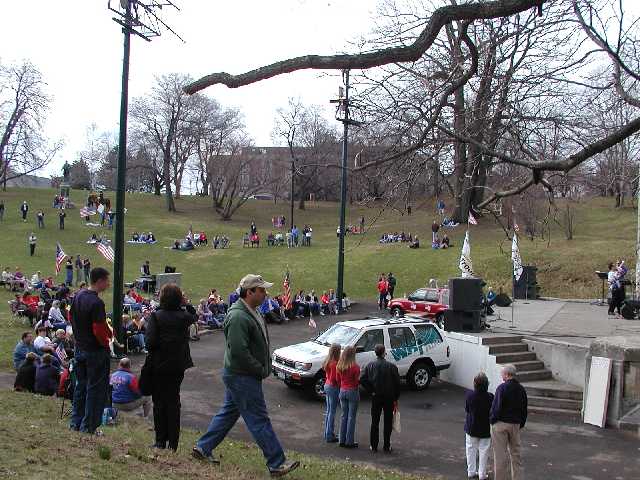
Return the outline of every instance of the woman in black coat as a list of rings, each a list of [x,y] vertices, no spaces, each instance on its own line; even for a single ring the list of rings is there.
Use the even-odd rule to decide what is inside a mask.
[[[154,447],[163,449],[167,447],[175,451],[178,447],[180,428],[180,389],[185,370],[194,366],[191,358],[189,344],[189,326],[196,322],[196,311],[184,298],[181,290],[176,284],[166,284],[161,288],[159,309],[151,315],[146,327],[146,345],[148,352],[147,365],[151,368],[153,381],[152,393],[155,435]]]

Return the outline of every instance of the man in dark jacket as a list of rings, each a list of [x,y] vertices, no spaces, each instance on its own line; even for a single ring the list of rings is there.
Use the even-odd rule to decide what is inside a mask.
[[[109,341],[112,335],[106,320],[105,305],[99,294],[110,287],[109,271],[99,267],[93,269],[90,276],[91,283],[90,288],[78,291],[74,297],[71,309],[71,317],[73,332],[75,340],[75,351],[74,355],[75,363],[76,385],[74,390],[73,409],[70,424],[70,429],[91,434],[101,434],[97,429],[101,423],[103,411],[106,402],[109,377],[110,361]]]
[[[487,468],[491,445],[489,416],[494,395],[488,392],[488,386],[489,384],[487,376],[481,372],[474,379],[474,390],[468,392],[466,396],[465,407],[466,416],[464,428],[466,440],[466,452],[468,471],[468,478],[475,478],[476,476],[481,480],[487,480]]]
[[[371,415],[372,419],[370,433],[370,447],[373,452],[377,452],[379,440],[379,424],[381,413],[384,412],[383,447],[384,452],[391,452],[390,442],[394,410],[397,405],[397,401],[400,395],[400,379],[397,366],[385,360],[385,346],[379,343],[375,348],[376,360],[367,365],[361,375],[360,384],[372,395]]]
[[[217,415],[213,417],[206,433],[197,441],[192,453],[195,458],[217,464],[220,462],[213,455],[213,450],[220,444],[237,421],[242,416],[248,429],[265,456],[271,476],[283,476],[299,467],[299,462],[286,462],[285,455],[269,419],[262,388],[262,380],[270,375],[271,363],[268,331],[263,317],[257,310],[266,297],[266,289],[274,285],[263,280],[262,276],[249,274],[239,282],[239,299],[229,309],[223,325],[226,342],[224,361],[223,381],[225,385],[225,401]]]
[[[26,358],[19,368],[16,377],[14,384],[14,390],[22,392],[24,391],[33,393],[35,388],[35,381],[37,364],[38,358],[37,354],[33,352],[26,353]]]
[[[526,391],[515,378],[516,372],[515,366],[511,364],[506,364],[501,371],[503,382],[496,390],[490,413],[491,433],[494,455],[495,480],[505,480],[509,478],[509,463],[511,463],[511,480],[518,480],[522,479],[522,466],[520,450],[520,429],[524,427],[527,417],[527,398]]]
[[[59,371],[52,363],[52,355],[46,354],[42,356],[41,364],[36,367],[35,386],[34,392],[42,395],[53,396],[58,389],[59,377]]]

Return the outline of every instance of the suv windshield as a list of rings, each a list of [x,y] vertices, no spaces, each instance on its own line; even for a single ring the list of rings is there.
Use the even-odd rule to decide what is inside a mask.
[[[355,328],[337,324],[335,324],[316,339],[315,342],[328,346],[334,343],[344,346],[352,344],[355,337],[359,334],[360,330]]]

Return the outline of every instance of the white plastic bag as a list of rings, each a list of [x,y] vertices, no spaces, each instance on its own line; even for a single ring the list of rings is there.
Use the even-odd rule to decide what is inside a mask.
[[[401,433],[401,418],[400,411],[396,408],[394,409],[393,416],[392,429],[394,432]]]

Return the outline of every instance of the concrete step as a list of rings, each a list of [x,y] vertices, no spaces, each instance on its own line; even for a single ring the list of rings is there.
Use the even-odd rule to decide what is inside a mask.
[[[526,390],[528,396],[545,397],[574,400],[582,402],[583,396],[583,391],[578,387],[554,380],[544,380],[540,381],[523,381],[522,383]]]
[[[517,372],[522,372],[534,370],[542,370],[545,368],[543,362],[538,360],[533,360],[531,361],[514,362],[512,363],[516,368]]]
[[[528,395],[528,405],[536,407],[546,407],[551,408],[568,410],[580,412],[582,408],[582,402],[578,400],[560,398]]]
[[[581,415],[580,411],[571,410],[556,408],[545,407],[535,406],[528,406],[528,412],[531,413],[545,414],[560,415],[577,419],[580,419]]]
[[[482,337],[482,345],[493,345],[509,343],[517,343],[521,341],[524,337],[515,335],[493,335],[489,336]]]
[[[518,362],[530,361],[537,360],[537,355],[533,352],[523,351],[525,352],[509,353],[495,354],[496,363],[500,364],[504,364]]]
[[[528,345],[524,343],[507,343],[494,345],[489,346],[489,354],[493,355],[503,353],[509,353],[524,352],[528,351]]]
[[[543,380],[552,379],[552,375],[551,371],[543,369],[543,370],[524,371],[517,374],[518,380],[522,382],[538,380]]]

